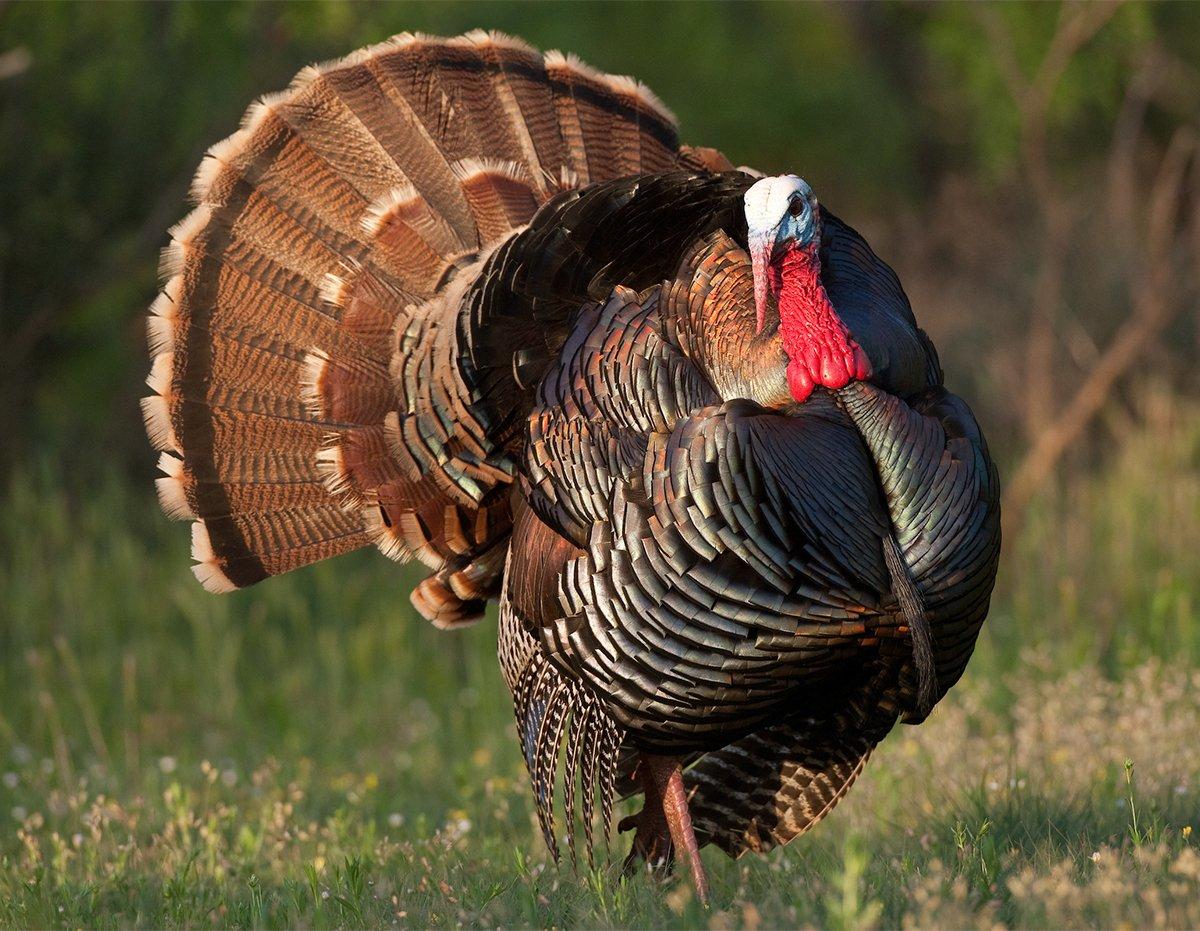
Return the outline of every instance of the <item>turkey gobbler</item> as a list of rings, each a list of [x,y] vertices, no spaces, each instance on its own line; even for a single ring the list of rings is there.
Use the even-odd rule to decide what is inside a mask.
[[[557,815],[574,853],[579,828],[589,858],[597,819],[607,838],[616,797],[642,795],[629,860],[663,868],[682,855],[702,898],[708,894],[698,849],[712,843],[734,857],[789,842],[831,811],[897,720],[918,724],[963,672],[988,607],[999,553],[999,481],[970,408],[943,387],[936,351],[916,322],[896,275],[798,176],[763,177],[733,167],[719,151],[679,145],[674,118],[645,86],[492,32],[447,39],[407,34],[299,74],[288,90],[256,101],[237,132],[208,151],[193,184],[196,209],[174,228],[162,264],[165,283],[149,317],[153,394],[142,402],[149,436],[161,453],[158,492],[167,514],[192,521],[194,572],[207,589],[222,593],[372,543],[395,560],[419,559],[431,572],[411,595],[418,612],[443,629],[475,621],[499,599],[499,652],[546,842],[557,857]]]

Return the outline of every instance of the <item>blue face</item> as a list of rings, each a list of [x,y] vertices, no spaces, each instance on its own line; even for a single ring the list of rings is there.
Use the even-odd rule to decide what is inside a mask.
[[[767,259],[773,249],[785,243],[795,242],[800,248],[809,245],[818,233],[817,202],[811,187],[795,174],[763,178],[753,184],[744,195],[744,206],[747,223],[748,239],[752,252],[761,253],[760,258]]]
[[[775,245],[781,245],[791,240],[801,247],[806,246],[813,240],[817,228],[814,210],[802,191],[796,190],[790,197],[776,235]]]
[[[795,174],[761,178],[748,188],[743,198],[747,229],[747,246],[752,263],[758,331],[762,330],[765,322],[769,295],[769,267],[775,256],[791,243],[802,249],[808,247],[820,233],[816,198],[810,186]]]

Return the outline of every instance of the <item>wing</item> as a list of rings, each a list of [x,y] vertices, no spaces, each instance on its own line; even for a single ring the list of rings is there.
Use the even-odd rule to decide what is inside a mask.
[[[839,392],[839,401],[850,416],[870,449],[904,560],[929,615],[940,696],[959,679],[972,652],[994,586],[1000,551],[1000,488],[998,474],[977,421],[966,403],[940,386],[929,389],[906,402],[869,385],[854,384]]]
[[[853,785],[882,734],[872,735],[856,731],[840,732],[823,725],[798,720],[767,726],[721,749],[705,754],[686,774],[690,808],[697,837],[702,844],[715,844],[735,859],[750,851],[763,852],[787,843],[812,828],[832,810]]]
[[[490,417],[505,426],[515,450],[521,445],[524,419],[533,405],[538,381],[558,360],[580,306],[589,301],[605,301],[617,284],[640,291],[674,275],[684,253],[700,237],[715,229],[745,227],[740,212],[741,196],[750,179],[738,173],[711,174],[701,171],[679,171],[613,180],[562,194],[543,207],[527,229],[500,247],[479,276],[479,284],[467,298],[462,365],[473,373]]]
[[[906,402],[870,386],[853,384],[839,393],[839,400],[861,433],[874,459],[897,543],[929,618],[939,697],[958,680],[971,653],[994,585],[1000,545],[999,481],[981,431],[965,402],[940,387],[931,388]],[[784,844],[815,825],[848,790],[877,742],[888,732],[899,708],[911,724],[924,718],[913,698],[916,686],[910,666],[895,679],[883,672],[856,692],[830,719],[798,719],[772,724],[704,756],[687,772],[691,809],[698,836],[735,856]]]

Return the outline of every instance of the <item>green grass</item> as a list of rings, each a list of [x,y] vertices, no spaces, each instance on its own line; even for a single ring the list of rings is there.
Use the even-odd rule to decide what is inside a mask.
[[[770,856],[734,862],[706,851],[715,889],[714,909],[704,913],[683,884],[619,879],[615,864],[592,870],[550,864],[538,836],[495,653],[493,621],[456,634],[439,633],[414,617],[406,596],[415,574],[370,553],[356,554],[228,597],[206,595],[187,572],[187,532],[159,516],[149,491],[112,480],[68,492],[57,474],[29,471],[9,486],[0,517],[0,923],[18,927],[140,926],[899,926],[1200,926],[1200,732],[1200,558],[1200,411],[1151,397],[1145,405],[1146,428],[1102,469],[1047,493],[1008,552],[994,611],[966,677],[922,728],[902,728],[885,743],[848,799],[813,834]]]

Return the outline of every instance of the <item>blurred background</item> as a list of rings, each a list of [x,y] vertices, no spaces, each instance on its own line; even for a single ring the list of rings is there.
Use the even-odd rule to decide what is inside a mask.
[[[1147,699],[1129,684],[1180,671],[1189,715],[1198,707],[1190,671],[1200,660],[1200,33],[1200,4],[554,4],[491,3],[53,4],[0,2],[0,762],[0,815],[25,831],[3,854],[37,871],[59,837],[63,871],[93,884],[70,825],[102,794],[120,806],[194,784],[227,789],[233,806],[243,786],[296,785],[313,825],[341,816],[362,831],[420,838],[439,825],[475,820],[507,839],[512,808],[528,819],[490,619],[464,635],[437,634],[415,619],[406,600],[413,573],[364,552],[222,599],[204,594],[188,572],[187,532],[158,513],[138,400],[145,392],[144,312],[156,293],[156,260],[205,148],[231,132],[253,97],[285,86],[299,68],[409,29],[448,35],[479,27],[507,30],[539,47],[571,50],[601,70],[639,76],[679,115],[682,138],[768,172],[796,171],[898,271],[921,323],[939,347],[949,383],[977,412],[1005,478],[1005,554],[997,596],[964,689],[974,688],[996,734],[1012,733],[1037,682],[1083,674],[1089,693],[1117,690],[1090,727],[1116,727],[1113,716]],[[235,875],[265,849],[217,817],[210,878]],[[1196,763],[1158,757],[1162,814],[1200,798]],[[4,923],[58,922],[59,912],[24,890]],[[1077,790],[1120,794],[1119,748],[1087,762],[1108,775]],[[128,832],[167,830],[169,798]],[[310,836],[320,861],[350,835]],[[257,874],[290,877],[299,867],[282,855]],[[903,898],[881,903],[885,919],[907,915]],[[1009,753],[1008,770],[1039,765]],[[500,772],[513,783],[479,787]]]

